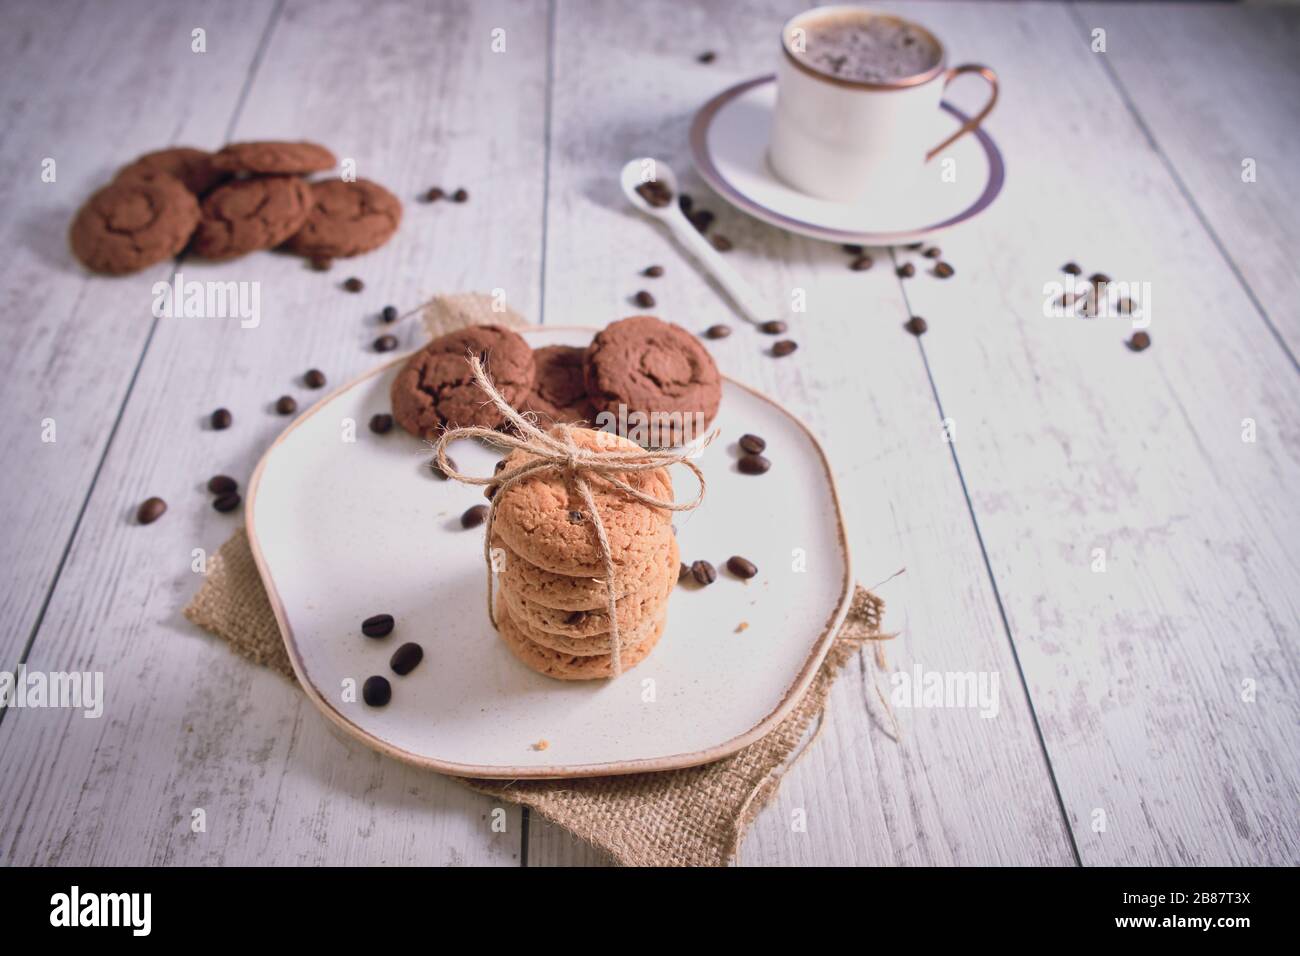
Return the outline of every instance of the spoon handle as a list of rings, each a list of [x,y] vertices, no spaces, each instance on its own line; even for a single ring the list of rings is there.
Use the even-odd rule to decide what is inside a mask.
[[[682,213],[664,217],[665,221],[677,238],[718,282],[748,320],[758,325],[772,318],[752,288],[689,221]]]

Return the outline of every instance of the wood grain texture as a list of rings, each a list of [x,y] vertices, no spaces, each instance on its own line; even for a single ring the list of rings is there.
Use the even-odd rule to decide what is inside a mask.
[[[773,806],[758,818],[740,856],[745,863],[870,863],[921,862],[1069,864],[1073,857],[998,616],[916,342],[900,328],[907,312],[882,250],[873,251],[881,263],[868,273],[851,273],[839,248],[793,237],[733,212],[705,190],[691,171],[685,136],[694,110],[718,90],[770,68],[778,29],[788,9],[775,2],[739,10],[670,3],[621,7],[564,0],[557,10],[545,314],[548,322],[606,323],[637,311],[629,297],[643,287],[658,299],[657,314],[697,331],[719,321],[736,326],[731,338],[708,344],[724,372],[774,395],[809,424],[826,448],[842,490],[857,578],[870,585],[907,565],[910,570],[881,592],[892,603],[888,625],[905,633],[890,659],[900,666],[999,672],[1005,677],[1002,711],[994,721],[956,710],[901,713],[905,741],[898,747],[882,733],[869,662],[847,673],[836,688],[825,734],[789,777]],[[731,261],[772,304],[773,317],[785,315],[798,293],[807,298],[807,312],[789,316],[799,353],[780,361],[765,353],[773,340],[741,322],[662,230],[629,210],[619,191],[616,174],[627,160],[648,153],[669,162],[699,202],[719,214],[715,230],[736,242]],[[597,863],[603,859],[560,831],[535,822],[530,828],[529,865]],[[654,281],[637,274],[652,262],[666,265],[666,276]],[[676,595],[671,613],[689,616],[690,593]],[[807,832],[792,831],[795,809],[808,818]],[[694,60],[706,48],[718,54],[711,66]],[[722,450],[739,436],[723,436]]]
[[[1295,649],[1300,629],[1300,525],[1293,499],[1300,482],[1300,387],[1291,360],[1262,321],[1161,160],[1151,149],[1069,11],[1058,5],[926,4],[924,20],[944,35],[963,38],[956,57],[986,61],[1001,71],[1004,95],[991,127],[1009,161],[1006,192],[985,216],[940,241],[957,276],[941,282],[924,270],[903,285],[912,307],[931,323],[923,344],[944,413],[955,421],[957,454],[1081,855],[1087,864],[1295,864],[1300,858],[1295,810],[1300,783],[1300,678]],[[1150,283],[1151,350],[1137,355],[1125,349],[1128,320],[1048,318],[1044,287],[1070,259],[1120,280]],[[1244,419],[1257,422],[1258,441],[1243,442]],[[1104,549],[1105,571],[1095,572],[1094,549]]]
[[[1109,64],[1141,121],[1214,234],[1232,268],[1238,270],[1255,303],[1289,348],[1293,360],[1300,355],[1300,271],[1294,258],[1300,246],[1300,225],[1295,214],[1294,173],[1300,142],[1300,6],[1259,6],[1247,10],[1216,4],[1178,6],[1175,14],[1160,4],[1075,4],[1075,19],[1085,30],[1106,29],[1108,42],[1103,64]],[[1243,161],[1254,160],[1255,181],[1243,182]]]
[[[521,814],[510,806],[504,833],[492,831],[494,802],[443,777],[413,770],[339,738],[301,693],[276,676],[243,662],[179,616],[200,580],[191,570],[193,548],[212,554],[243,518],[214,512],[202,483],[219,471],[245,481],[263,450],[287,422],[269,408],[280,394],[294,394],[303,408],[320,395],[302,387],[300,375],[314,366],[339,385],[381,359],[369,348],[383,304],[414,305],[435,291],[504,288],[511,304],[527,313],[537,309],[544,163],[545,9],[525,4],[387,2],[378,4],[293,0],[276,25],[233,135],[316,138],[396,193],[406,204],[403,226],[388,247],[321,274],[291,256],[263,252],[226,264],[184,263],[186,279],[260,282],[262,323],[244,330],[235,319],[164,320],[159,324],[29,662],[33,669],[104,670],[108,710],[99,722],[53,710],[10,712],[0,728],[0,765],[26,768],[0,779],[0,860],[23,863],[518,864]],[[128,515],[150,493],[165,496],[172,508],[157,524],[141,528]],[[469,189],[468,204],[417,205],[412,197],[435,184]],[[235,425],[222,433],[204,428],[203,419],[218,404],[232,409]],[[196,806],[207,811],[208,831],[194,835],[188,821]],[[339,288],[349,274],[364,278],[366,290],[355,296]],[[492,29],[506,29],[506,52],[492,53]],[[420,334],[413,320],[399,334],[412,340]]]
[[[121,166],[142,152],[174,144],[214,147],[222,141],[271,9],[250,0],[214,5],[185,0],[165,5],[56,2],[7,6],[0,38],[0,72],[5,128],[0,140],[0,164],[11,172],[0,179],[0,237],[9,251],[0,270],[0,399],[0,447],[6,448],[6,494],[0,504],[0,565],[8,570],[0,587],[0,667],[16,665],[31,635],[88,492],[151,328],[151,284],[170,275],[170,260],[122,279],[88,274],[68,249],[67,230],[78,207]],[[191,51],[191,29],[202,26],[212,39],[207,55]],[[43,163],[53,160],[54,182],[42,181]],[[43,439],[52,421],[55,441]]]

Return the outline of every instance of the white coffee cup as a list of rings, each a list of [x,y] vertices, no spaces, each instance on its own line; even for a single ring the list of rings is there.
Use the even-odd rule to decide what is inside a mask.
[[[963,135],[976,129],[992,110],[998,98],[997,76],[990,68],[972,63],[948,69],[944,47],[930,31],[902,18],[856,6],[818,7],[792,17],[782,29],[782,54],[777,72],[777,100],[769,147],[769,162],[777,175],[798,190],[820,198],[851,203],[874,186],[905,185],[932,159]],[[809,27],[825,20],[856,17],[885,19],[905,26],[932,43],[937,55],[925,71],[881,84],[821,72],[800,56]],[[979,73],[991,86],[991,96],[982,109],[952,134],[936,144],[940,105],[944,90],[953,79],[965,73]]]

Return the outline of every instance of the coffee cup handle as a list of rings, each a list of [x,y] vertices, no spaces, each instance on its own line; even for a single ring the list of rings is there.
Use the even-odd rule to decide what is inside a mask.
[[[947,70],[944,81],[944,90],[958,76],[969,73],[979,74],[991,86],[991,94],[987,102],[978,114],[964,122],[959,129],[926,154],[925,158],[927,162],[949,146],[962,136],[977,129],[991,112],[997,102],[999,90],[997,74],[991,69],[980,64],[964,64]]]

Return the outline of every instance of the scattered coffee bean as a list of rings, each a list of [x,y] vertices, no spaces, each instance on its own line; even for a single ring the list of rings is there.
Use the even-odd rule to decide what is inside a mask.
[[[635,190],[651,207],[661,208],[670,204],[673,197],[672,191],[663,183],[657,180],[650,180],[637,186]]]
[[[731,327],[723,324],[715,324],[707,329],[705,333],[707,338],[716,340],[728,337],[732,331]]]
[[[697,560],[691,564],[691,574],[696,583],[701,586],[706,586],[717,580],[717,572],[714,566],[710,562],[702,560]]]
[[[229,410],[223,408],[219,408],[211,413],[210,422],[213,429],[218,430],[223,430],[229,428],[233,420],[232,415]]]
[[[409,642],[402,645],[395,651],[390,659],[390,666],[393,671],[400,676],[404,676],[410,673],[423,659],[423,649],[418,643]]]
[[[910,261],[898,267],[896,271],[897,276],[901,278],[909,278],[915,275],[915,267]]]
[[[741,473],[749,475],[759,475],[768,471],[771,466],[770,460],[760,454],[749,453],[740,457],[738,461],[738,468]]]
[[[1088,281],[1095,286],[1104,285],[1112,281],[1108,275],[1101,273],[1095,273],[1090,276]]]
[[[459,188],[451,195],[452,201],[459,203],[463,203],[467,201],[469,197],[467,190],[463,188]]]
[[[693,197],[685,192],[678,195],[678,203],[679,207],[684,214],[688,214],[692,211],[693,205]]]
[[[396,349],[398,345],[398,341],[396,337],[390,334],[384,334],[375,339],[373,343],[373,347],[376,352],[387,352]]]
[[[650,308],[654,307],[656,303],[654,298],[648,291],[642,290],[637,292],[633,298],[633,302],[639,307],[644,308]]]
[[[927,331],[928,325],[925,319],[919,316],[912,316],[904,325],[905,329],[912,334],[919,337]]]
[[[849,268],[853,271],[865,271],[871,268],[874,263],[870,256],[863,255],[856,258],[850,262]]]
[[[364,288],[364,283],[360,278],[352,277],[346,280],[343,284],[343,288],[347,291],[355,293],[361,292]]]
[[[1135,331],[1127,343],[1130,351],[1139,352],[1143,351],[1149,347],[1151,343],[1151,339],[1148,333],[1144,331]]]
[[[647,277],[656,278],[664,276],[665,271],[664,267],[660,265],[652,265],[643,270],[642,274]]]
[[[703,64],[708,64],[714,62],[716,58],[716,53],[713,51],[706,51],[697,55],[697,61]]]
[[[373,638],[381,638],[390,634],[394,630],[395,620],[392,614],[382,613],[366,618],[361,625],[361,631],[365,636]]]
[[[210,493],[218,495],[236,491],[238,487],[236,480],[229,476],[221,474],[211,477],[207,483],[207,488]]]
[[[682,582],[691,575],[691,568],[686,563],[681,562],[679,567],[678,582]]]
[[[446,480],[449,476],[442,468],[436,455],[434,458],[430,459],[429,464],[430,471],[437,477]],[[447,464],[450,469],[457,470],[456,462],[449,456],[447,456]]]
[[[939,278],[948,278],[955,274],[955,270],[951,265],[944,261],[938,261],[934,267],[934,275]]]
[[[581,523],[584,519],[584,515],[582,511],[574,510],[570,510],[568,513],[568,520],[572,523],[576,524]]]
[[[310,369],[304,375],[304,382],[307,387],[317,389],[323,387],[326,383],[326,376],[318,369]]]
[[[439,187],[432,187],[424,194],[423,198],[425,202],[436,202],[442,200],[446,195],[444,190]]]
[[[720,252],[726,252],[733,249],[733,243],[725,236],[720,234],[716,234],[709,239],[711,243],[716,250]]]
[[[689,220],[699,233],[706,233],[711,226],[715,218],[715,214],[708,210],[701,209],[695,210],[687,216]]]
[[[462,515],[460,520],[463,528],[469,529],[481,525],[486,519],[489,509],[487,505],[479,504],[467,509]]]
[[[332,267],[332,258],[325,256],[313,256],[310,260],[310,265],[313,270],[320,272],[329,271]]]
[[[369,427],[372,432],[378,434],[384,434],[390,431],[394,425],[394,420],[392,414],[382,413],[377,413],[370,418]]]
[[[786,339],[775,342],[771,349],[771,354],[775,357],[784,357],[789,355],[796,351],[798,347],[797,343],[791,340]]]
[[[727,562],[727,568],[735,575],[743,579],[749,579],[754,577],[757,573],[758,569],[752,562],[740,556],[731,556]]]
[[[1071,261],[1066,263],[1062,267],[1062,271],[1068,274],[1074,275],[1078,275],[1082,272],[1081,268],[1076,262]]]
[[[147,499],[139,505],[136,515],[138,523],[145,525],[153,523],[167,511],[167,504],[162,498],[154,496]]]
[[[941,251],[939,247],[928,247],[921,253],[925,258],[936,259],[941,255]]]
[[[766,447],[766,443],[764,439],[757,435],[751,434],[744,434],[739,440],[739,446],[745,453],[757,455],[762,453]]]
[[[386,305],[381,311],[380,317],[382,322],[389,324],[393,323],[398,319],[399,315],[398,309],[392,305]]]
[[[291,396],[287,395],[283,395],[276,401],[275,410],[282,415],[289,415],[294,414],[297,410],[297,401]]]
[[[587,616],[587,612],[582,610],[575,610],[567,614],[563,622],[569,626],[577,626],[586,620]]]
[[[853,256],[861,256],[864,251],[864,246],[857,244],[843,244],[841,247],[843,251]]]
[[[759,330],[765,334],[776,335],[782,334],[787,331],[788,327],[784,321],[778,320],[770,320],[759,325]]]
[[[391,683],[385,678],[377,674],[366,679],[363,685],[363,700],[370,707],[383,707],[390,702],[392,695]]]
[[[223,513],[227,513],[237,509],[242,500],[238,493],[232,492],[231,493],[223,494],[214,499],[213,506],[216,511]]]

